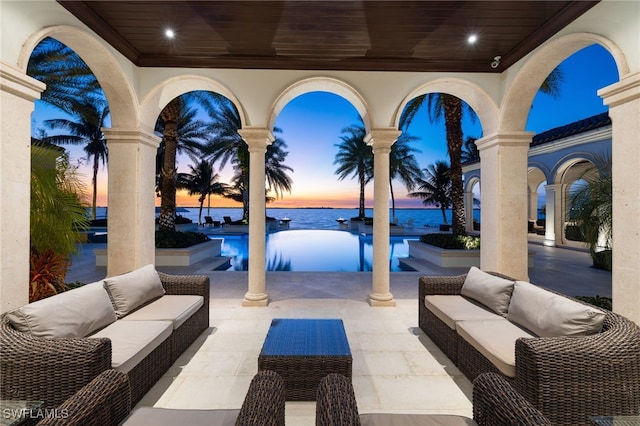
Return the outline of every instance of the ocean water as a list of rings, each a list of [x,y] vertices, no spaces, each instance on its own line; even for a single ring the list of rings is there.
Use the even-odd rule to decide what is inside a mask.
[[[358,215],[358,209],[324,208],[266,208],[266,214],[277,219],[287,218],[291,220],[289,229],[337,229],[337,224],[336,220],[340,218],[349,219]],[[415,226],[436,228],[443,223],[441,210],[437,209],[419,208],[421,209],[396,209],[396,218],[399,224],[405,224],[412,218]],[[223,216],[229,216],[234,220],[242,219],[242,208],[208,208],[204,207],[202,213],[202,223],[205,215],[212,216],[213,220],[223,221]],[[197,224],[199,211],[199,207],[183,207],[178,214],[188,218]],[[108,208],[100,207],[97,212],[97,217],[106,217]],[[474,217],[479,223],[480,219],[480,209],[474,209]],[[451,209],[446,209],[447,222],[451,224]],[[369,217],[373,217],[373,209],[368,208],[365,213]],[[390,210],[390,219],[392,215]]]

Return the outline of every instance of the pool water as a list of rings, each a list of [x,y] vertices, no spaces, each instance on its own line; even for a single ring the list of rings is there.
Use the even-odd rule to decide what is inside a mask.
[[[328,271],[339,272],[372,271],[373,241],[372,235],[363,235],[344,231],[330,230],[291,230],[277,232],[266,235],[266,271]],[[222,256],[232,257],[230,271],[246,271],[248,267],[248,234],[239,235],[225,235],[222,247]],[[418,239],[418,237],[396,236],[390,236],[390,271],[402,271],[397,258],[408,257],[408,239]]]

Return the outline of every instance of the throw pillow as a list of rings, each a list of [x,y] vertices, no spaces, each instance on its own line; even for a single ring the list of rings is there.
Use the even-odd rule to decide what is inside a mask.
[[[471,267],[466,277],[461,290],[461,295],[478,302],[499,315],[506,316],[508,311],[511,297],[514,286],[514,281],[509,280],[498,277],[485,272],[476,267]]]
[[[14,328],[22,332],[30,333],[36,337],[57,338],[79,338],[84,337],[116,321],[116,316],[110,299],[101,282],[96,282],[34,302],[9,312],[7,316]]]
[[[104,279],[104,285],[113,303],[117,316],[121,318],[147,302],[164,295],[165,291],[154,265],[150,264],[125,274]]]
[[[529,330],[538,336],[543,337],[580,336],[592,335],[600,332],[605,318],[605,313],[600,310],[569,299],[523,281],[516,281],[507,319]]]

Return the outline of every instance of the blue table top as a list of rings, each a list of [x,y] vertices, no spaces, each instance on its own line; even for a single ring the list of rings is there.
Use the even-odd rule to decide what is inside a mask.
[[[350,350],[342,320],[338,319],[273,319],[262,349],[261,355],[270,356],[351,356]]]

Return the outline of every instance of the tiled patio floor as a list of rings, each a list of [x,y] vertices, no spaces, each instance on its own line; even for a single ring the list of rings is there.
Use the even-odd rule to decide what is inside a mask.
[[[391,274],[391,290],[398,305],[390,308],[372,308],[365,301],[371,289],[371,273],[303,272],[267,272],[267,291],[271,297],[270,306],[262,308],[243,308],[240,303],[247,289],[247,273],[211,271],[206,261],[189,268],[158,268],[169,273],[205,273],[211,277],[211,326],[172,367],[139,404],[171,408],[240,408],[251,378],[257,371],[257,359],[272,318],[342,318],[353,356],[353,382],[360,412],[450,413],[471,416],[471,384],[417,327],[417,282],[420,275],[428,274],[451,275],[466,272],[459,269],[448,270],[427,265],[423,272],[400,272]],[[536,251],[536,265],[530,271],[530,281],[573,295],[611,295],[611,274],[591,268],[588,255],[580,251],[544,247],[532,241],[530,249]],[[75,260],[67,280],[93,281],[105,277],[105,268],[94,267],[90,246],[85,246],[82,255]],[[287,425],[314,425],[315,404],[311,402],[286,402]]]

